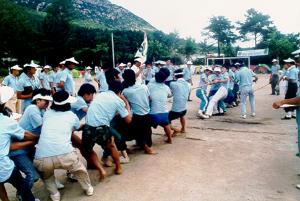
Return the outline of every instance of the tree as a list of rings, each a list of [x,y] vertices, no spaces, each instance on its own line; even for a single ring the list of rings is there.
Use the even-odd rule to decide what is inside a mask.
[[[192,38],[188,38],[186,41],[184,48],[184,53],[189,60],[190,58],[191,55],[196,53],[197,49],[196,43],[195,42]]]
[[[211,18],[210,17],[209,26],[204,29],[208,30],[207,34],[206,32],[205,34],[211,37],[217,41],[218,52],[218,56],[220,56],[221,50],[221,46],[222,44],[226,44],[228,46],[232,44],[237,38],[236,33],[235,35],[233,31],[234,27],[232,24],[226,17],[222,16],[215,16]]]
[[[240,25],[239,29],[241,34],[246,41],[248,38],[248,34],[252,34],[254,37],[255,47],[257,46],[258,40],[260,36],[261,38],[271,32],[274,31],[273,23],[270,19],[270,16],[257,11],[252,8],[248,10],[247,11],[245,15],[245,22],[238,22],[239,26]]]
[[[63,59],[64,57],[71,56],[71,52],[69,48],[70,42],[72,39],[72,28],[70,22],[73,18],[72,17],[73,5],[71,0],[54,0],[50,7],[48,8],[47,13],[42,26],[42,35],[43,33],[42,40],[43,47],[41,50],[42,55],[47,55],[48,60],[52,62],[57,62]]]

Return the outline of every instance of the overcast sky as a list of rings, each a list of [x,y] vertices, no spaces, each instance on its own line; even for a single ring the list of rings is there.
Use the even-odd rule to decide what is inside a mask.
[[[198,41],[201,40],[201,33],[208,24],[209,18],[213,16],[223,15],[233,22],[244,20],[244,15],[248,9],[253,8],[265,14],[269,15],[278,29],[284,33],[300,33],[300,0],[218,0],[110,0],[111,2],[121,6],[129,10],[135,14],[141,17],[158,29],[166,33],[171,32],[175,30],[179,33],[181,37],[188,37],[190,36]]]

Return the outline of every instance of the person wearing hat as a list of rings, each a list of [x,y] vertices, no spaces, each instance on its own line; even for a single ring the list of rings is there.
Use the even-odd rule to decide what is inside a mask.
[[[204,68],[200,73],[200,76],[199,87],[196,91],[196,95],[200,100],[199,108],[198,112],[198,116],[201,118],[204,118],[204,116],[208,103],[207,90],[208,82],[208,78],[211,74],[212,72],[212,68],[209,66],[205,67]]]
[[[100,94],[102,92],[104,92],[108,90],[108,84],[106,80],[106,76],[104,71],[103,69],[99,69],[98,73],[97,73],[95,78],[93,79],[97,82]]]
[[[299,69],[295,67],[295,62],[293,59],[289,58],[283,61],[285,62],[284,67],[286,70],[285,75],[283,78],[284,81],[285,79],[288,83],[287,87],[287,91],[285,95],[285,99],[288,99],[296,97],[298,89],[298,79]],[[295,107],[288,107],[284,109],[286,113],[284,117],[281,119],[286,120],[293,118],[296,118],[296,112]]]
[[[186,66],[183,70],[184,75],[184,79],[189,83],[190,83],[191,86],[193,86],[192,75],[191,70],[192,62],[190,61],[189,60],[186,64]],[[190,93],[189,96],[188,101],[191,101],[190,97]]]
[[[10,74],[6,76],[2,82],[2,85],[10,87],[14,89],[15,93],[13,97],[6,103],[6,106],[12,110],[12,112],[17,113],[21,113],[20,108],[20,102],[17,98],[16,90],[17,88],[17,83],[19,78],[19,74],[22,69],[22,68],[17,65],[14,65],[14,66],[10,68]]]
[[[60,92],[60,90],[64,90],[68,92],[71,95],[75,95],[75,83],[73,78],[72,71],[79,62],[76,61],[74,57],[68,59],[66,59],[64,64],[66,68],[63,70],[61,75],[57,84],[57,88]]]
[[[53,102],[49,110],[45,112],[40,137],[36,149],[34,163],[39,172],[41,177],[44,181],[46,187],[50,194],[50,198],[54,201],[60,201],[60,193],[57,188],[55,181],[54,172],[55,169],[63,169],[68,171],[73,174],[78,181],[82,188],[88,196],[93,195],[93,188],[86,168],[80,159],[81,155],[72,145],[71,138],[73,131],[80,129],[80,122],[78,118],[71,110],[71,104],[77,100],[74,97],[70,96],[68,92],[64,91],[58,91],[53,96]],[[58,127],[57,124],[58,122],[61,122]]]
[[[93,79],[91,73],[92,68],[91,68],[89,65],[86,69],[84,77],[84,83],[88,83],[92,84]]]
[[[119,71],[121,75],[121,81],[123,81],[123,80],[122,76],[125,70],[126,68],[127,70],[126,64],[122,63],[120,63],[117,68],[118,72]]]
[[[111,155],[115,163],[115,174],[122,174],[122,168],[120,162],[119,153],[116,147],[115,143],[115,139],[120,141],[120,135],[115,129],[110,126],[111,122],[117,113],[119,114],[126,124],[130,124],[132,120],[131,110],[128,102],[125,97],[121,94],[122,86],[119,81],[112,81],[109,86],[109,90],[101,93],[97,94],[93,100],[88,110],[86,117],[86,123],[83,129],[82,138],[82,146],[84,150],[84,157],[89,158],[93,150],[93,148],[96,143],[101,146],[103,150],[110,152]],[[96,154],[94,161],[100,166],[100,162]],[[108,156],[104,156],[103,160],[106,161]]]
[[[53,82],[53,86],[55,90],[55,92],[61,90],[58,87],[58,86],[60,82],[60,80],[63,74],[65,68],[66,68],[65,64],[65,60],[64,60],[60,62],[58,66],[59,66],[59,70],[58,68],[56,75],[54,77]]]
[[[241,114],[241,118],[246,119],[246,105],[247,97],[249,97],[250,106],[251,110],[251,116],[254,117],[256,116],[255,111],[255,102],[254,97],[253,82],[255,82],[259,79],[258,78],[254,72],[250,69],[247,67],[241,64],[239,65],[235,65],[239,67],[238,73],[237,71],[236,76],[236,80],[238,81],[239,85],[240,96]],[[253,79],[254,77],[254,81]]]
[[[211,88],[209,93],[209,97],[211,97],[205,114],[202,118],[207,119],[211,117],[213,113],[215,107],[218,106],[219,102],[220,101],[224,100],[227,96],[228,90],[227,92],[226,86],[228,82],[228,78],[223,76],[222,73],[221,67],[218,66],[213,69],[214,74],[210,76],[210,80]],[[224,114],[224,109],[222,112],[220,109],[219,113],[222,114]]]
[[[187,103],[191,85],[183,78],[183,71],[182,69],[178,69],[173,72],[174,74],[174,81],[170,83],[170,86],[171,92],[173,96],[173,101],[171,111],[170,110],[168,118],[169,116],[170,125],[172,121],[176,119],[180,119],[181,127],[181,129],[176,129],[171,125],[172,130],[174,130],[174,134],[173,135],[179,132],[181,133],[185,133],[186,122],[185,117],[187,110]]]
[[[150,116],[149,114],[150,110],[150,102],[149,104],[150,93],[146,85],[142,84],[143,85],[135,84],[136,80],[134,71],[130,69],[126,69],[123,76],[125,84],[128,87],[124,89],[122,93],[128,101],[132,109],[133,116],[132,121],[130,125],[130,133],[132,133],[134,137],[137,141],[137,144],[143,148],[146,154],[154,154],[155,152],[151,149],[152,143],[152,138],[151,136],[152,134]]]
[[[165,133],[167,138],[164,142],[172,144],[172,131],[170,125],[168,107],[167,109],[167,104],[168,98],[172,97],[172,94],[170,88],[166,85],[164,83],[168,77],[170,73],[168,69],[166,68],[160,68],[159,73],[158,71],[155,75],[155,80],[147,85],[148,89],[150,93],[150,116],[152,124],[152,127],[157,128],[158,125],[164,128]]]
[[[279,89],[278,84],[279,86],[279,75],[278,71],[280,70],[280,67],[278,63],[278,60],[274,59],[273,58],[272,63],[270,79],[272,92],[271,95],[280,95]]]
[[[51,77],[50,79],[50,74],[51,66],[47,65],[45,66],[44,66],[42,71],[39,75],[39,78],[41,83],[41,87],[47,90],[51,91],[50,83]]]
[[[166,85],[170,87],[170,83],[174,80],[174,74],[175,68],[171,61],[172,60],[167,60],[166,63],[165,67],[168,68],[169,72],[170,70],[170,74],[165,83]]]
[[[131,69],[132,65],[131,62],[128,62],[127,65],[127,69]]]
[[[135,72],[136,76],[136,84],[142,84],[143,82],[143,78],[142,80],[144,67],[143,60],[140,58],[135,58],[134,61],[135,62],[133,66],[130,68]]]
[[[143,74],[143,78],[145,81],[146,86],[155,75],[155,71],[152,67],[152,66],[151,62],[146,62],[146,67]]]
[[[54,71],[50,74],[49,78],[49,82],[51,90],[51,94],[53,95],[56,91],[56,85],[57,79],[56,78],[59,73],[59,65],[55,65],[52,70]]]
[[[28,184],[24,179],[12,160],[8,156],[10,150],[15,150],[25,148],[33,145],[38,138],[34,135],[28,131],[26,131],[22,128],[19,125],[16,121],[9,117],[4,115],[5,105],[8,101],[14,94],[14,90],[11,88],[3,85],[0,89],[0,143],[0,184],[1,190],[0,195],[2,200],[8,200],[6,192],[5,193],[4,183],[10,183],[16,188],[20,195],[23,201],[34,201],[39,199],[35,199]],[[19,142],[12,143],[13,140],[19,140]]]
[[[43,123],[43,114],[48,107],[50,102],[52,101],[52,97],[50,95],[50,91],[43,88],[39,89],[33,90],[33,95],[32,104],[27,107],[19,122],[19,124],[24,130],[29,131],[34,135],[39,136],[41,132],[41,127]],[[31,149],[19,149],[15,151],[10,151],[9,156],[14,162],[14,163],[19,170],[25,174],[25,180],[30,188],[34,187],[33,186],[35,181],[39,180],[39,175],[34,167],[32,159],[34,154],[34,150],[32,146]],[[19,193],[17,191],[17,196]]]
[[[26,108],[26,107],[30,105],[32,100],[32,94],[33,90],[41,88],[40,87],[40,81],[35,75],[37,69],[39,65],[35,64],[33,61],[29,64],[25,64],[23,69],[23,73],[21,74],[17,83],[16,92],[17,90],[17,98],[23,100],[22,107],[22,112],[24,112]]]

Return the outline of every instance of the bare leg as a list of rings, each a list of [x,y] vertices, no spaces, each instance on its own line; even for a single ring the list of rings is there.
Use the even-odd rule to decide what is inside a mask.
[[[165,133],[167,137],[167,140],[164,142],[171,144],[172,144],[172,137],[171,139],[172,133],[170,125],[165,125],[167,126],[163,126]]]
[[[85,156],[83,150],[81,140],[78,135],[72,134],[72,138],[71,139],[73,146],[79,149],[81,153],[87,161],[88,168],[92,168],[97,170],[98,171],[100,176],[100,180],[104,179],[106,175],[106,173],[102,166],[101,165],[99,161],[99,159],[96,153],[92,150],[90,154],[87,156]]]
[[[0,199],[3,201],[9,201],[5,187],[3,183],[1,184],[0,185]]]
[[[144,148],[144,153],[147,154],[156,154],[156,153],[152,148],[145,144],[143,148]]]
[[[111,140],[111,141],[108,145],[108,149],[110,150],[112,158],[113,158],[115,165],[115,173],[117,174],[121,174],[122,172],[122,168],[120,162],[119,153],[116,147],[113,136]]]
[[[180,117],[180,122],[182,127],[180,132],[183,133],[185,133],[185,129],[186,121],[184,116],[182,117]]]

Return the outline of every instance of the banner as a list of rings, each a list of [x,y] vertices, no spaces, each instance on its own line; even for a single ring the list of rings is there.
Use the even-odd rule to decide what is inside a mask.
[[[250,56],[248,57],[253,56],[261,56],[268,55],[269,51],[268,47],[267,49],[262,49],[250,50],[238,51],[237,54],[238,57],[246,56],[246,57]]]
[[[137,51],[135,55],[135,58],[141,58],[144,64],[146,62],[147,58],[148,43],[147,38],[146,32],[144,32],[144,39],[140,47]]]

